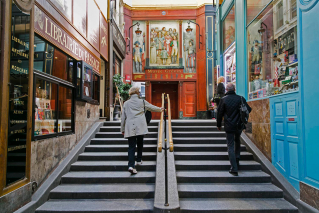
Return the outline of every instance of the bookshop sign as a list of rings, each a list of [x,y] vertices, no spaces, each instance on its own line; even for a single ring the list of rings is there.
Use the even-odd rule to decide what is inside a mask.
[[[100,73],[100,58],[93,55],[85,48],[70,35],[66,31],[61,28],[43,12],[35,5],[35,16],[34,20],[35,32],[42,36],[55,45],[70,55],[78,60],[83,60],[88,64],[93,67],[96,72]]]

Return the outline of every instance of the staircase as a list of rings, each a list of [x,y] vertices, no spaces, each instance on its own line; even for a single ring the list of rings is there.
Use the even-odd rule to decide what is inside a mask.
[[[257,213],[261,212],[274,213],[297,213],[298,209],[283,199],[283,191],[271,183],[271,177],[261,170],[261,165],[254,160],[252,154],[246,151],[245,146],[241,145],[241,158],[238,178],[229,174],[230,164],[228,157],[226,142],[225,133],[217,130],[216,123],[212,121],[172,121],[172,125],[174,145],[174,152],[181,212],[213,212],[242,213]]]
[[[156,156],[158,132],[158,122],[152,122],[149,126],[149,133],[144,139],[143,160],[143,164],[136,167],[139,174],[131,175],[128,171],[128,142],[120,132],[120,122],[105,122],[104,125],[91,141],[90,145],[85,148],[85,152],[79,155],[78,161],[73,164],[69,172],[62,177],[61,184],[50,192],[49,200],[36,210],[37,213],[45,213],[50,212],[54,213],[67,212],[152,212],[154,204],[155,176],[156,166]]]

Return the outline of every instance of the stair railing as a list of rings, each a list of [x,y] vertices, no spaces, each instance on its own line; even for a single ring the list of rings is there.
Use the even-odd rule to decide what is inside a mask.
[[[167,108],[168,112],[168,130],[169,136],[168,134],[169,144],[169,148],[170,152],[173,152],[174,148],[172,134],[171,116],[171,106],[170,101],[169,94],[167,94],[167,98],[168,108],[167,106],[168,110]]]
[[[163,144],[163,130],[164,130],[163,128],[164,112],[161,112],[160,123],[160,129],[158,141],[158,152],[162,152]],[[162,108],[164,108],[164,92],[162,95]]]

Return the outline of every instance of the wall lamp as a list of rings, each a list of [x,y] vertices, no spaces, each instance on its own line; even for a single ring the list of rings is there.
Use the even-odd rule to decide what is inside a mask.
[[[191,33],[193,29],[190,27],[190,23],[196,24],[199,28],[199,50],[200,48],[200,44],[202,44],[201,41],[201,37],[202,35],[200,33],[200,25],[195,22],[194,22],[190,20],[188,20],[187,24],[188,22],[188,28],[186,30],[187,33]]]
[[[129,51],[128,50],[127,54],[128,55],[128,51],[129,52],[130,52],[130,32],[131,28],[137,25],[138,27],[136,31],[134,32],[138,35],[140,35],[142,32],[139,27],[140,25],[140,23],[138,22],[133,25],[129,27],[129,32],[128,37],[127,37],[129,41],[127,47],[129,47]]]

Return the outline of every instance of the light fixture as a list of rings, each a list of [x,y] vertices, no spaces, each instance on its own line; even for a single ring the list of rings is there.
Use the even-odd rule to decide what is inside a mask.
[[[137,25],[138,27],[136,31],[134,32],[138,35],[141,35],[142,31],[139,29],[140,23],[138,22],[133,25],[129,27],[129,32],[128,37],[127,37],[129,41],[127,47],[129,47],[129,49],[127,53],[127,56],[129,54],[130,50],[130,32],[131,28]]]
[[[190,34],[191,33],[193,29],[190,27],[190,23],[196,24],[199,28],[199,50],[200,48],[200,44],[202,44],[200,40],[200,39],[202,35],[200,33],[200,25],[195,22],[194,22],[190,20],[188,20],[187,24],[188,22],[188,29],[187,27],[186,32]]]
[[[141,35],[142,32],[139,27],[140,25],[137,21],[137,26],[138,26],[137,30],[135,32],[137,36]]]
[[[259,30],[258,29],[258,33],[262,36],[264,32],[265,32],[268,27],[267,26],[264,22],[261,22],[261,26]],[[266,29],[263,28],[263,24],[266,28]]]

